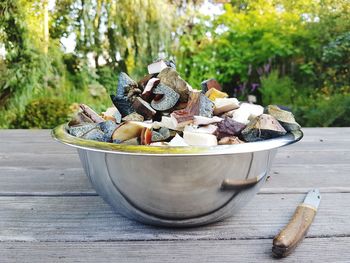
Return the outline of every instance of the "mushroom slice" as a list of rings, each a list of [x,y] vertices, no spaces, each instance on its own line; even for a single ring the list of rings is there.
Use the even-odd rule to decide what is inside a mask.
[[[95,127],[95,128],[90,130],[84,134],[81,138],[91,140],[93,140],[105,142],[107,141],[107,139],[105,135],[99,128]]]
[[[84,114],[90,118],[93,122],[98,123],[106,121],[93,110],[88,106],[84,104],[81,104],[79,105]]]
[[[202,92],[205,93],[209,90],[213,88],[214,88],[220,91],[222,90],[222,87],[221,86],[216,79],[212,78],[207,80],[206,80],[201,83],[202,88]]]
[[[163,116],[160,122],[153,122],[152,126],[153,126],[154,129],[158,129],[162,127],[163,127],[167,128],[171,130],[182,131],[184,127],[178,126],[176,124],[171,117]]]
[[[159,60],[152,63],[153,64],[148,65],[148,73],[151,74],[159,73],[160,72],[164,69],[168,67],[165,61],[161,60]]]
[[[144,127],[141,132],[140,139],[141,145],[149,145],[151,143],[152,139],[152,130],[148,128]]]
[[[189,84],[179,76],[179,74],[174,68],[168,67],[162,70],[156,77],[160,79],[160,83],[165,85],[169,87],[174,90],[174,91],[180,95],[179,101],[182,102],[187,102],[188,100],[189,94],[191,89]]]
[[[226,118],[217,124],[218,130],[217,128],[216,135],[218,139],[220,139],[224,137],[235,136],[240,136],[240,135],[242,131],[246,126],[246,125],[239,122],[237,122],[232,119],[228,117],[226,117]]]
[[[232,119],[236,121],[244,124],[248,124],[251,118],[252,119],[253,119],[258,116],[262,114],[263,114],[264,109],[262,106],[254,104],[246,103],[241,103],[239,108],[234,110],[232,115]]]
[[[200,107],[200,99],[201,93],[199,92],[192,92],[186,108],[182,110],[178,110],[174,111],[171,113],[171,117],[176,127],[177,126],[182,126],[182,127],[190,123],[192,123],[195,115],[199,115]]]
[[[140,145],[139,138],[136,137],[122,142],[119,144],[128,145]]]
[[[211,118],[200,116],[194,116],[194,120],[193,124],[198,126],[199,125],[207,125],[215,123],[217,123],[223,120],[223,119],[217,116],[215,116]]]
[[[114,143],[120,143],[133,138],[140,137],[140,136],[144,127],[148,128],[149,125],[147,125],[141,122],[127,121],[118,126],[115,130],[112,135],[112,139]]]
[[[152,118],[156,113],[156,112],[150,105],[150,104],[141,98],[139,97],[137,97],[134,101],[133,105],[132,105],[136,112],[143,116],[146,119],[152,119]]]
[[[170,146],[189,146],[185,141],[180,135],[176,134],[174,138],[167,144]]]
[[[188,125],[184,127],[184,132],[188,132],[199,133],[214,134],[216,132],[217,128],[217,126],[213,125],[208,125],[199,127],[192,125]]]
[[[122,116],[121,115],[117,108],[114,106],[107,108],[107,110],[106,111],[102,113],[102,117],[106,120],[111,120],[117,122],[115,123],[120,123],[121,121]]]
[[[170,131],[168,128],[162,127],[157,131],[154,131],[153,129],[152,134],[152,142],[154,142],[163,141],[167,139],[171,136]]]
[[[285,129],[286,131],[290,131],[299,130],[301,127],[295,120],[294,116],[292,112],[281,109],[279,106],[275,105],[269,105],[265,108],[265,112],[276,118]]]
[[[131,89],[135,89],[138,87],[137,83],[128,76],[125,72],[121,72],[119,75],[117,89],[116,97],[121,98],[127,95]]]
[[[184,130],[183,137],[186,143],[192,146],[213,146],[217,145],[217,137],[211,134],[200,133],[186,132]]]
[[[266,114],[263,114],[250,121],[246,127],[241,133],[242,136],[245,141],[250,142],[258,141],[278,137],[286,134],[286,131],[282,126],[277,120],[276,118],[270,115]]]
[[[152,108],[159,111],[165,111],[175,106],[179,99],[180,95],[174,91],[174,90],[167,86],[161,83],[153,90],[153,93],[157,95],[161,95],[161,98],[157,100],[158,99],[153,99],[151,103]]]
[[[70,121],[68,124],[68,126],[72,126],[79,125],[87,123],[94,123],[94,121],[89,117],[82,112],[78,112]]]
[[[165,142],[154,142],[150,143],[150,146],[169,146],[169,143]]]
[[[98,124],[98,126],[102,131],[104,134],[105,140],[109,142],[113,141],[112,140],[112,135],[117,127],[117,125],[114,121],[108,120],[109,121],[102,122]]]
[[[209,118],[213,116],[214,103],[208,98],[203,94],[201,92],[200,96],[200,100],[199,113],[198,115]]]
[[[172,113],[171,116],[171,120],[173,124],[173,127],[179,127],[180,129],[185,127],[187,125],[193,123],[193,115],[188,114],[188,112],[184,110],[179,110],[177,111]]]
[[[154,95],[153,96],[152,90],[159,84],[160,80],[157,78],[152,78],[150,79],[149,79],[141,95],[141,98],[146,101],[149,102],[153,99]]]
[[[228,137],[224,137],[219,140],[218,144],[221,145],[225,145],[240,144],[245,143],[238,138],[239,137],[234,136],[230,136]]]
[[[142,95],[146,94],[148,92],[152,91],[153,87],[159,84],[160,80],[157,78],[152,78],[149,80],[148,81],[142,93]]]
[[[214,102],[215,107],[214,110],[214,114],[217,115],[222,113],[227,112],[231,110],[239,108],[239,101],[235,98],[216,98]]]
[[[69,127],[68,130],[70,134],[76,137],[80,137],[82,136],[89,131],[95,128],[97,124],[93,123],[82,123],[84,124],[80,124],[72,126]]]
[[[129,99],[125,96],[123,97],[119,97],[112,95],[110,96],[113,103],[117,108],[123,117],[128,115],[135,111],[132,106],[132,104]]]
[[[122,118],[122,121],[133,121],[142,122],[144,121],[144,117],[136,112],[134,112]]]

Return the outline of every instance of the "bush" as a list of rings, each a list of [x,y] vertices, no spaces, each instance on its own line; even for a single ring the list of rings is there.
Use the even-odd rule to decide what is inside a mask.
[[[342,94],[336,94],[330,97],[323,96],[319,96],[316,98],[310,98],[306,100],[304,99],[303,105],[299,104],[295,113],[297,121],[303,126],[308,127],[327,127],[331,126],[344,127],[348,127],[350,124],[350,94],[346,95]]]
[[[273,71],[267,76],[261,78],[261,86],[259,90],[262,95],[262,99],[263,105],[276,104],[283,105],[291,107],[293,104],[293,97],[296,92],[295,90],[294,83],[289,77],[283,77],[279,78],[277,71]]]
[[[118,72],[112,68],[105,66],[103,66],[98,69],[98,77],[99,75],[98,82],[103,86],[104,86],[109,94],[113,94],[115,93],[118,81],[119,72]]]
[[[321,73],[322,80],[324,78],[323,85],[328,89],[333,89],[333,90],[342,88],[345,89],[350,86],[349,67],[350,69],[350,32],[340,35],[333,40],[327,45],[323,47],[322,59],[323,65],[323,69]]]
[[[15,121],[11,123],[11,128],[40,128],[49,129],[54,127],[60,124],[68,121],[72,111],[69,104],[59,99],[49,98],[41,98],[32,101],[26,105],[23,115]]]

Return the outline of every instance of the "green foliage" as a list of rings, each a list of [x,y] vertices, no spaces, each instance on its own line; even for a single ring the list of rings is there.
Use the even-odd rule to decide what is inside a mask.
[[[52,20],[50,30],[52,37],[57,38],[72,35],[76,36],[76,46],[75,53],[80,55],[80,57],[86,58],[88,53],[92,55],[96,68],[101,67],[100,59],[102,58],[106,60],[109,67],[140,77],[146,73],[145,66],[158,56],[160,52],[168,53],[168,48],[171,42],[171,32],[173,24],[175,12],[175,5],[167,1],[162,1],[150,0],[146,1],[126,0],[62,0],[56,2],[56,11],[52,13]]]
[[[33,128],[42,128],[46,129],[48,128],[52,128],[61,123],[67,122],[72,112],[67,102],[61,99],[49,98],[51,99],[44,98],[34,100],[27,104],[25,108],[24,113],[21,117],[15,120],[11,125],[12,127]]]
[[[288,77],[279,77],[277,71],[273,71],[267,76],[262,77],[261,82],[261,86],[259,90],[262,94],[262,99],[263,105],[275,104],[287,106],[292,107],[294,103],[293,102],[293,98],[296,92],[294,85],[295,85],[293,81]]]
[[[330,89],[337,89],[341,91],[350,91],[350,75],[349,77],[350,69],[350,31],[338,36],[333,40],[323,47],[322,58],[323,65],[322,76],[324,80],[324,86]]]
[[[51,69],[51,64],[42,50],[41,42],[36,39],[37,25],[38,18],[35,14],[36,10],[33,5],[33,1],[15,0],[5,0],[0,2],[0,43],[3,43],[6,51],[6,56],[4,60],[0,58],[0,62],[3,66],[0,67],[0,127],[5,128],[22,113],[26,105],[31,99],[40,94],[47,84]]]
[[[347,32],[337,37],[336,38],[335,40],[331,41],[328,45],[324,46],[323,51],[322,58],[323,62],[330,66],[342,69],[346,67],[350,64],[350,32]]]
[[[324,96],[318,96],[314,98],[307,100],[308,104],[304,104],[298,105],[297,110],[295,113],[297,119],[302,126],[318,127],[339,126],[350,126],[350,94],[345,95],[337,94],[330,97]]]
[[[199,25],[191,31],[199,30],[201,32],[209,31],[212,37],[208,38],[202,34],[202,39],[196,40],[199,45],[191,48],[195,51],[190,59],[194,62],[185,69],[191,80],[203,81],[203,77],[213,76],[226,85],[230,90],[234,89],[240,84],[250,80],[252,72],[261,67],[271,59],[277,60],[282,57],[287,58],[293,55],[298,55],[300,51],[295,43],[304,41],[305,33],[300,17],[292,13],[284,12],[279,12],[270,1],[249,1],[248,8],[240,9],[230,5],[225,5],[225,12],[221,15],[213,20],[208,28],[203,28],[203,25]],[[187,45],[186,41],[180,44]],[[194,43],[188,42],[191,47]]]
[[[8,52],[6,57],[5,66],[0,73],[0,107],[10,107],[13,105],[21,107],[28,97],[32,94],[37,94],[42,88],[44,81],[45,72],[48,65],[47,61],[41,52],[36,48],[31,39],[27,24],[25,22],[25,15],[24,10],[19,7],[25,2],[18,0],[13,1],[3,1],[0,5],[1,40],[5,45],[6,51]],[[9,98],[14,97],[14,101],[9,102]]]
[[[116,91],[117,84],[118,82],[118,78],[119,72],[116,72],[118,71],[114,69],[109,67],[103,66],[98,69],[97,73],[99,77],[98,80],[98,82],[106,88],[108,94],[114,94]]]
[[[48,11],[47,0],[2,0],[0,4],[0,49],[5,47],[6,55],[0,58],[0,128],[45,127],[48,118],[50,125],[59,124],[64,119],[63,101],[65,106],[83,102],[90,105],[98,111],[102,111],[112,104],[108,95],[115,92],[119,72],[124,71],[136,79],[146,74],[146,65],[158,57],[168,57],[176,61],[178,72],[195,88],[200,88],[200,83],[205,79],[216,77],[227,92],[244,101],[249,94],[257,95],[258,103],[268,104],[272,103],[291,106],[303,126],[325,126],[332,125],[349,126],[350,62],[350,6],[348,0],[324,0],[320,2],[312,0],[250,0],[228,1],[220,15],[204,15],[198,11],[203,1],[109,0],[56,0],[54,9],[49,12],[49,22],[44,19]],[[55,116],[50,105],[43,103],[50,113],[46,115],[39,104],[34,103],[39,98],[59,98],[60,102],[53,99],[52,103],[58,103],[59,114]],[[72,53],[64,52],[62,44],[64,38],[74,38],[76,46]],[[49,39],[44,29],[49,27]],[[30,122],[30,115],[37,116]]]
[[[192,26],[185,35],[180,38],[179,47],[180,70],[187,78],[193,86],[198,87],[201,81],[207,78],[215,77],[222,83],[226,91],[245,100],[247,95],[252,94],[258,96],[258,103],[269,104],[280,104],[289,106],[296,111],[301,123],[306,126],[350,125],[347,121],[348,96],[350,92],[350,65],[349,61],[350,25],[349,21],[350,13],[350,6],[347,0],[333,1],[325,0],[320,4],[311,0],[298,0],[294,1],[280,0],[275,1],[263,0],[244,0],[225,5],[225,10],[221,15],[201,20]],[[249,87],[253,86],[261,86],[256,90]]]

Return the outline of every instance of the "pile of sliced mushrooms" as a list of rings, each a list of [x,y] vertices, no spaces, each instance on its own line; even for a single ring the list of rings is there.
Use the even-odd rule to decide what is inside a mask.
[[[116,94],[110,96],[114,105],[101,114],[97,113],[87,105],[80,104],[80,110],[68,124],[68,130],[71,135],[85,139],[120,144],[162,146],[209,146],[235,144],[258,141],[282,136],[291,131],[300,129],[300,125],[296,122],[292,113],[287,109],[276,105],[262,106],[245,102],[240,102],[235,98],[229,98],[228,94],[222,91],[220,84],[214,79],[204,80],[201,85],[201,90],[194,89],[184,80],[180,76],[176,70],[175,64],[171,61],[158,60],[148,66],[148,74],[138,82],[134,81],[124,72],[120,73]]]

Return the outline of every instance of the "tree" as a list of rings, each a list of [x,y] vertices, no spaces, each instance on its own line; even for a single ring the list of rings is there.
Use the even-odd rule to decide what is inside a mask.
[[[54,19],[51,25],[51,30],[54,37],[68,36],[70,34],[75,34],[77,43],[75,53],[79,54],[85,59],[89,53],[93,55],[95,67],[99,69],[101,60],[106,62],[109,66],[117,71],[125,71],[140,76],[146,72],[140,70],[161,54],[168,55],[168,51],[171,41],[171,33],[174,25],[175,15],[175,6],[166,1],[144,0],[79,0],[75,1],[67,0],[58,0],[56,3],[56,10],[53,15]]]
[[[13,0],[5,0],[0,3],[0,34],[0,43],[4,44],[6,52],[6,56],[3,62],[4,64],[2,71],[0,74],[0,107],[8,107],[11,99],[16,95],[16,101],[12,101],[17,107],[22,108],[25,106],[25,98],[30,96],[42,88],[41,83],[43,83],[45,68],[45,63],[42,63],[42,55],[40,41],[36,39],[36,34],[32,34],[36,25],[40,24],[38,17],[28,12],[33,5],[33,1]]]

